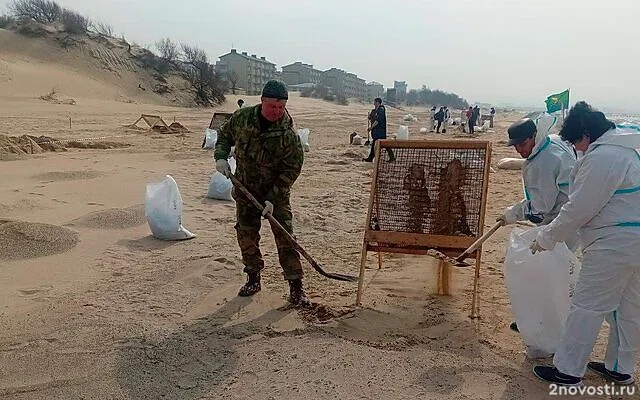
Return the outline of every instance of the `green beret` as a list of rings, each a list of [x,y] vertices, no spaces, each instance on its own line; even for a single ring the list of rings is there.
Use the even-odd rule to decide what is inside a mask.
[[[279,100],[288,100],[288,92],[285,83],[281,81],[277,80],[269,80],[265,85],[262,92],[262,97],[278,99]]]

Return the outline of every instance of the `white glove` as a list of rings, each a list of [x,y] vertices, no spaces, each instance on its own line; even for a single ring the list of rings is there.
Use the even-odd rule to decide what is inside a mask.
[[[537,241],[538,240],[534,240],[530,246],[530,251],[531,249],[532,254],[537,254],[535,253],[545,251],[548,249],[544,249]]]
[[[504,221],[505,225],[509,225],[514,224],[519,221],[523,219],[522,205],[519,203],[507,208],[502,216],[497,219]]]
[[[226,177],[229,178],[231,175],[231,170],[229,162],[225,159],[221,159],[216,161],[216,170]]]
[[[268,201],[265,201],[265,206],[262,213],[262,216],[265,217],[269,214],[273,214],[274,207],[272,203]]]

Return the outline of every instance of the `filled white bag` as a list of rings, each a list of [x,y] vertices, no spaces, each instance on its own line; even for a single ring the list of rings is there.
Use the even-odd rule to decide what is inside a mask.
[[[408,126],[402,125],[400,125],[397,132],[396,137],[397,140],[408,140],[409,138],[409,133]]]
[[[418,121],[418,118],[411,114],[406,114],[405,116],[404,114],[403,120],[409,122],[413,122]]]
[[[218,131],[207,128],[205,131],[205,136],[203,142],[202,148],[205,149],[214,149],[217,141],[217,132]]]
[[[520,158],[501,158],[503,159],[499,160],[496,166],[500,169],[513,170],[518,170],[522,169],[523,166],[526,159]]]
[[[166,175],[165,179],[161,182],[151,183],[147,184],[145,199],[145,215],[153,235],[155,237],[162,240],[181,240],[194,238],[196,235],[190,232],[182,226],[182,209],[183,205],[181,196],[176,182],[170,175]]]
[[[527,355],[531,358],[548,357],[554,353],[561,339],[575,285],[581,265],[574,253],[570,251],[564,243],[558,243],[552,250],[540,252],[533,255],[529,247],[542,227],[537,227],[525,231],[516,227],[512,232],[505,260],[505,278],[515,318],[521,336],[527,348]]]
[[[355,145],[359,146],[363,145],[364,141],[364,138],[358,135],[356,135],[352,137],[351,141],[351,145]]]
[[[206,197],[214,199],[232,201],[231,190],[232,192],[233,185],[230,179],[226,177],[222,174],[216,171],[211,177]],[[231,157],[228,161],[231,169],[232,174],[235,174],[236,168],[236,163],[235,158]]]
[[[309,142],[308,141],[310,132],[308,128],[302,128],[297,131],[300,138],[304,152],[309,152],[310,150]]]

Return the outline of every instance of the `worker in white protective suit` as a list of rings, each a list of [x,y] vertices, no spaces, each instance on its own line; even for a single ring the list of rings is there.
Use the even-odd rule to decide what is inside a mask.
[[[503,214],[496,220],[508,225],[521,221],[529,220],[539,226],[549,224],[558,214],[561,208],[568,200],[570,174],[576,163],[576,155],[573,149],[558,136],[550,134],[557,121],[555,116],[544,113],[534,120],[527,118],[517,121],[508,128],[509,144],[515,147],[519,154],[526,159],[522,169],[522,173],[524,189],[524,200],[506,209]],[[578,244],[577,234],[567,240],[567,246],[575,251]],[[509,327],[518,333],[517,322],[512,322]]]
[[[562,339],[554,355],[553,367],[539,366],[534,368],[535,375],[548,382],[568,386],[580,386],[587,368],[618,384],[633,384],[640,342],[640,155],[636,149],[640,149],[640,134],[633,130],[619,129],[600,112],[593,109],[585,102],[579,102],[571,109],[560,132],[562,138],[574,144],[576,149],[584,152],[573,171],[568,201],[554,220],[540,231],[530,248],[534,252],[552,249],[556,243],[565,241],[579,230],[583,254],[583,261]],[[610,326],[605,362],[588,362],[604,318]]]

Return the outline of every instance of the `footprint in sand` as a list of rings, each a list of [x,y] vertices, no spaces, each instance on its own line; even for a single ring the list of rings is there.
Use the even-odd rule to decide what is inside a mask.
[[[235,265],[235,262],[224,257],[220,257],[213,260],[215,261],[223,264],[230,265]]]
[[[44,285],[36,288],[27,288],[18,290],[21,295],[25,297],[27,296],[31,296],[36,295],[41,293],[45,293],[53,289],[53,286],[48,285]]]

